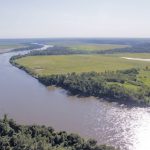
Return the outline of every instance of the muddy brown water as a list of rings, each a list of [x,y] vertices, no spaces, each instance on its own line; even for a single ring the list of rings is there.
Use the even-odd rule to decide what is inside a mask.
[[[69,132],[73,132],[77,133],[86,138],[95,138],[100,144],[102,143],[107,144],[118,147],[123,150],[150,150],[150,145],[149,141],[150,133],[150,108],[137,108],[139,107],[128,108],[122,105],[119,105],[115,103],[111,103],[100,100],[93,97],[87,98],[79,98],[75,96],[68,96],[66,91],[62,89],[53,87],[47,88],[41,84],[35,79],[23,71],[17,68],[12,66],[9,62],[10,57],[17,54],[19,52],[15,53],[0,54],[0,115],[7,114],[12,118],[16,120],[19,124],[44,124],[48,126],[53,126],[57,130],[65,130]]]

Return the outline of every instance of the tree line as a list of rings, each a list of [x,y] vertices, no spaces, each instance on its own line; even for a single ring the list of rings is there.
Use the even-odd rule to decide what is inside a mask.
[[[119,102],[122,103],[127,103],[125,104],[131,103],[149,105],[150,103],[150,88],[145,86],[143,83],[137,80],[137,75],[139,74],[139,70],[135,68],[130,69],[121,71],[107,71],[103,73],[91,72],[83,73],[79,74],[75,73],[70,73],[62,75],[57,75],[39,76],[38,79],[40,82],[47,86],[54,85],[62,87],[67,90],[71,92],[72,94],[82,96],[93,96]],[[138,87],[136,92],[130,89],[129,89],[124,86],[124,83],[129,83]]]
[[[73,50],[70,48],[66,46],[57,46],[51,47],[45,50],[39,51],[33,51],[28,54],[29,55],[33,55],[31,56],[38,55],[61,55],[78,54],[105,54],[122,53],[150,53],[150,42],[146,42],[140,43],[141,42],[134,44],[128,47],[122,48],[116,48],[108,50],[99,50],[87,51],[83,49],[77,50]]]
[[[130,46],[132,47],[121,48],[117,48],[105,51],[96,51],[93,53],[100,54],[106,54],[121,53],[150,53],[150,43],[149,42],[147,43],[139,43],[135,45]]]
[[[78,135],[76,134],[68,134],[67,132],[63,131],[57,132],[51,127],[32,125],[26,126],[28,125],[18,125],[14,120],[10,119],[8,119],[7,115],[4,115],[3,119],[0,119],[0,149],[3,150],[116,150],[113,147],[104,145],[97,145],[97,141],[93,139],[85,140]]]
[[[45,50],[39,51],[32,51],[28,54],[29,56],[44,55],[64,55],[79,54],[88,54],[88,52],[83,50],[73,50],[68,47],[60,46],[52,46],[54,47],[50,47]]]

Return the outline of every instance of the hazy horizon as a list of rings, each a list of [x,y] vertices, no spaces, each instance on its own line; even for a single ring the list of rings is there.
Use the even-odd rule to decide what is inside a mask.
[[[1,0],[0,11],[0,17],[1,21],[0,28],[0,39],[13,39],[36,38],[150,38],[150,29],[149,31],[150,23],[149,17],[150,11],[149,7],[150,5],[150,0],[125,0],[127,1],[119,0],[75,0],[77,1],[71,0],[24,0],[20,1],[16,0],[11,1],[7,0]]]
[[[38,39],[36,40],[41,39],[41,40],[44,39],[50,40],[53,39],[51,40],[55,39],[53,40],[57,39],[55,40],[59,39],[57,40],[62,39],[69,39],[67,40],[72,39],[72,40],[75,39],[150,39],[150,37],[24,37],[26,38],[22,37],[12,38],[14,37],[10,38],[0,38],[0,40],[25,40],[25,39],[29,40],[32,39],[30,40],[34,39],[32,40],[36,39],[34,40]]]

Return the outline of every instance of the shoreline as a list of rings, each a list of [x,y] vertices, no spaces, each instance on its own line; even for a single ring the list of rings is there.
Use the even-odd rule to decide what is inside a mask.
[[[20,69],[24,71],[29,75],[36,79],[43,85],[47,87],[50,86],[54,86],[62,88],[67,91],[67,94],[70,95],[80,97],[87,97],[94,96],[94,97],[99,99],[103,99],[103,100],[111,103],[112,102],[116,102],[120,105],[122,105],[122,104],[128,107],[139,107],[143,108],[148,107],[150,106],[149,104],[145,104],[144,102],[138,103],[139,102],[133,99],[121,99],[120,101],[119,97],[117,100],[117,98],[113,98],[105,96],[99,97],[92,95],[77,93],[75,91],[75,93],[64,86],[62,85],[58,85],[54,84],[48,85],[44,84],[40,79],[39,76],[27,68],[16,63],[14,58],[14,60],[9,59],[11,60],[9,61],[11,64],[19,69]]]

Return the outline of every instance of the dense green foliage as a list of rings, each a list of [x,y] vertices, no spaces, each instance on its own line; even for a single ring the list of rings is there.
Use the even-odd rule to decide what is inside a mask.
[[[54,45],[66,45],[64,46],[68,45],[83,44],[112,44],[127,45],[132,45],[130,46],[136,45],[142,43],[146,43],[150,42],[150,39],[148,38],[60,38],[58,39],[48,39],[46,42],[46,43]],[[43,43],[45,40],[45,39],[41,42]]]
[[[57,132],[51,127],[40,126],[36,125],[27,126],[21,125],[16,124],[12,119],[8,119],[6,115],[5,115],[3,119],[0,120],[0,150],[115,150],[113,149],[115,148],[103,145],[98,146],[96,140],[90,139],[86,141],[82,138],[76,134],[69,134],[65,131]]]
[[[132,69],[121,71],[115,71],[117,72],[110,71],[102,73],[91,72],[87,73],[83,73],[79,74],[73,73],[65,75],[58,75],[40,76],[38,77],[39,81],[46,85],[47,86],[53,85],[60,86],[66,89],[72,93],[73,94],[84,96],[94,96],[102,98],[108,98],[112,100],[116,100],[119,102],[128,103],[130,102],[140,104],[145,104],[149,105],[150,101],[150,87],[149,87],[145,85],[141,82],[137,80],[137,75],[139,74],[139,70],[134,68]],[[130,86],[134,86],[138,88],[135,90],[130,90],[132,89],[126,87],[127,82]]]
[[[122,53],[150,53],[150,40],[148,39],[60,39],[58,40],[52,40],[51,44],[56,45],[52,48],[50,48],[45,51],[39,51],[31,53],[30,55],[60,55],[65,54],[63,55],[72,54],[103,54]],[[98,47],[99,44],[103,45],[111,45],[113,46],[108,46],[106,47],[107,50],[105,50],[105,46],[102,48],[103,47]],[[91,49],[89,50],[84,50],[86,49]],[[118,44],[118,48],[114,48],[117,47]],[[94,45],[98,45],[96,46]],[[107,48],[108,47],[108,49]]]
[[[100,54],[106,54],[121,53],[150,53],[150,43],[149,42],[147,43],[137,44],[130,47],[120,48],[116,48],[111,50],[103,51],[95,51],[95,53]]]
[[[46,49],[48,50],[37,51],[33,51],[28,54],[29,56],[46,55],[62,55],[79,54],[105,54],[122,53],[150,53],[150,43],[145,43],[143,44],[138,44],[133,46],[122,48],[117,48],[105,50],[91,50],[89,51],[78,48],[78,50],[75,49],[76,46],[75,45],[74,49],[66,46],[67,47],[61,46],[56,46]],[[26,48],[21,48],[24,49]]]
[[[66,47],[59,46],[55,46],[53,47],[49,47],[48,49],[41,51],[33,51],[28,54],[29,56],[32,55],[30,56],[43,55],[62,55],[77,54],[86,54],[88,53],[82,50],[72,50]]]

